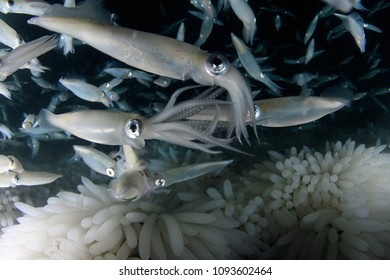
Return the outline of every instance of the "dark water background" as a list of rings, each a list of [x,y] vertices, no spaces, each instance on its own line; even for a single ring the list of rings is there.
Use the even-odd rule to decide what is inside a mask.
[[[323,89],[347,80],[353,83],[357,92],[368,92],[366,97],[353,103],[351,107],[343,109],[318,121],[303,126],[284,128],[268,128],[258,127],[260,143],[253,141],[252,146],[245,145],[242,149],[256,155],[256,162],[267,158],[266,151],[271,149],[281,151],[292,146],[310,146],[322,151],[326,141],[344,140],[351,138],[359,143],[374,144],[379,137],[383,143],[390,144],[389,124],[390,94],[374,96],[375,89],[390,87],[389,70],[370,79],[361,82],[357,79],[369,71],[368,58],[378,44],[377,52],[382,60],[378,67],[389,69],[389,51],[388,20],[390,9],[380,11],[365,20],[385,31],[381,34],[366,30],[366,52],[362,55],[349,33],[327,43],[325,38],[330,29],[341,23],[334,15],[319,21],[314,36],[317,50],[325,49],[324,53],[314,59],[307,65],[290,65],[283,63],[283,58],[298,58],[305,54],[306,46],[297,39],[297,33],[302,38],[309,24],[317,12],[324,7],[324,2],[317,0],[276,1],[248,0],[257,17],[258,29],[255,38],[254,49],[260,42],[266,45],[256,56],[268,56],[265,66],[275,68],[273,74],[290,79],[294,74],[304,72],[319,73],[323,75],[337,74],[343,77],[313,90],[317,96]],[[177,30],[167,28],[179,20],[185,19],[187,42],[195,42],[199,33],[201,21],[188,13],[188,10],[197,10],[186,0],[118,0],[110,1],[106,0],[107,9],[117,15],[116,21],[121,25],[140,30],[155,33],[163,33],[167,36],[175,37]],[[43,187],[47,195],[53,195],[61,188],[74,188],[80,181],[80,175],[90,175],[89,169],[82,162],[70,164],[66,161],[74,155],[72,145],[78,144],[85,145],[90,143],[78,139],[41,142],[40,153],[32,160],[26,139],[17,139],[20,145],[15,146],[4,144],[1,154],[12,154],[21,160],[27,170],[43,170],[64,174],[64,177],[54,183],[55,188]],[[43,78],[56,84],[61,77],[68,75],[82,77],[94,85],[99,85],[111,79],[111,77],[99,77],[99,73],[112,58],[95,50],[91,46],[76,46],[76,53],[65,57],[60,50],[55,50],[40,57],[42,64],[53,69],[43,74]],[[2,98],[1,102],[8,117],[7,125],[15,132],[24,119],[22,113],[38,113],[40,109],[48,105],[54,92],[41,93],[41,89],[30,78],[30,71],[20,70],[15,74],[23,84],[23,92],[16,94],[12,102]],[[241,36],[242,24],[230,9],[217,17],[226,25],[222,26],[215,25],[210,37],[202,47],[206,51],[224,53],[232,62],[237,56],[230,40],[230,32]],[[128,86],[125,99],[135,106],[146,105],[151,102],[164,102],[156,97],[151,97],[155,91],[159,90],[169,95],[177,88],[194,83],[190,81],[177,83],[165,89],[154,86],[147,88],[131,79],[122,84]],[[26,42],[51,33],[38,27],[29,25],[25,22],[32,16],[14,14],[0,15],[0,17],[21,34]],[[282,28],[278,33],[274,27],[274,13],[261,10],[258,7],[279,7],[287,10],[296,16],[292,17],[282,15]],[[102,106],[85,102],[73,96],[58,107],[57,113],[68,112],[71,105],[87,105],[92,108],[104,108]],[[298,86],[276,81],[283,89],[282,96],[299,95],[301,89]],[[242,156],[224,150],[223,158],[235,158],[239,162],[249,160]],[[366,8],[371,9],[379,1],[362,1]],[[274,97],[264,89],[257,99],[270,98]],[[251,80],[253,90],[265,88],[261,83]],[[352,54],[353,60],[344,66],[339,63]],[[115,149],[111,147],[97,145],[96,148],[108,152]],[[359,12],[364,18],[369,12]],[[103,181],[107,179],[97,176],[98,180]],[[36,190],[30,190],[33,197]],[[118,63],[122,68],[127,65]]]

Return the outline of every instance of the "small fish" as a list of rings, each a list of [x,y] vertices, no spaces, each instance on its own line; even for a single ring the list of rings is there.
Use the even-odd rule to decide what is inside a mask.
[[[279,14],[275,16],[274,19],[274,23],[276,31],[280,31],[282,25],[282,21],[280,16]]]
[[[238,18],[242,21],[244,26],[243,31],[243,36],[245,43],[252,45],[253,45],[253,41],[255,33],[257,28],[256,23],[256,18],[253,11],[247,2],[248,1],[242,0],[229,0],[232,9]]]
[[[307,64],[311,61],[314,56],[314,54],[315,42],[313,38],[308,45],[306,52],[305,59],[305,64]]]
[[[73,43],[73,39],[72,37],[65,34],[61,34],[59,38],[59,40],[58,44],[59,48],[63,49],[63,54],[66,56],[70,53],[74,54],[75,50]],[[76,7],[76,5],[75,0],[65,0],[64,3],[64,7],[72,8]]]
[[[353,9],[355,0],[321,0],[324,2],[335,8],[340,11],[346,13],[348,13]],[[361,0],[357,0],[359,1]]]
[[[110,91],[114,89],[117,86],[123,82],[123,79],[119,78],[115,78],[107,82],[106,82],[100,86],[99,85],[99,89],[105,93]]]
[[[14,134],[12,132],[6,125],[2,124],[0,124],[0,134],[1,134],[3,139],[11,139]]]
[[[311,22],[308,27],[304,37],[304,44],[308,44],[307,43],[312,36],[314,32],[318,22],[319,16],[317,13],[316,15]]]
[[[212,31],[214,23],[215,23],[215,18],[212,18],[207,15],[207,14],[190,11],[190,13],[198,17],[202,20],[201,29],[197,40],[194,44],[195,46],[199,46],[199,47],[205,43],[207,39],[210,35]],[[180,40],[183,41],[185,40]]]
[[[95,102],[99,102],[106,106],[106,107],[110,107],[110,103],[109,99],[105,96],[104,92],[99,89],[99,88],[95,86],[78,79],[62,78],[59,81],[59,82],[81,99],[88,101]]]
[[[112,158],[100,151],[91,147],[85,146],[74,145],[73,147],[77,155],[81,157],[87,166],[88,166],[93,170],[101,174],[106,175],[110,177],[115,177],[117,176],[115,167],[116,163]]]
[[[350,33],[353,37],[355,41],[361,52],[362,53],[366,52],[365,51],[366,42],[366,38],[363,25],[362,20],[359,14],[355,13],[351,13],[350,15],[346,16],[341,14],[335,13],[333,14],[343,20],[343,23],[345,27]]]
[[[240,60],[242,64],[250,76],[264,84],[268,87],[273,91],[279,94],[281,89],[278,85],[277,85],[266,75],[262,71],[258,63],[248,47],[246,46],[244,42],[231,32],[231,38]]]

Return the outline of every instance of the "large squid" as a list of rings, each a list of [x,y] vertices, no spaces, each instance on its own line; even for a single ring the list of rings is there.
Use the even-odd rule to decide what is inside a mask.
[[[137,149],[142,149],[145,145],[145,140],[159,140],[211,153],[217,153],[209,148],[216,146],[224,147],[237,152],[242,152],[228,145],[232,139],[214,137],[214,133],[222,128],[219,124],[222,124],[224,130],[231,127],[232,118],[222,123],[219,122],[219,105],[230,104],[225,110],[231,111],[232,106],[230,102],[219,100],[214,100],[215,97],[222,93],[225,89],[213,91],[209,90],[190,100],[175,105],[176,99],[183,91],[195,87],[191,86],[180,89],[174,93],[164,109],[161,112],[150,118],[146,118],[139,115],[130,113],[100,110],[88,110],[78,111],[56,115],[45,109],[42,109],[38,117],[39,129],[56,130],[62,130],[68,133],[91,142],[108,145],[129,145]],[[185,120],[190,117],[210,105],[213,110],[211,119],[204,122],[196,120]],[[246,116],[250,113],[246,111]]]
[[[216,146],[222,147],[239,152],[243,152],[228,145],[232,139],[224,138],[218,138],[214,136],[216,132],[230,130],[232,119],[231,111],[232,103],[214,99],[225,90],[212,88],[192,99],[175,105],[175,101],[183,91],[193,87],[186,87],[175,92],[163,110],[151,118],[146,118],[137,114],[98,110],[90,110],[78,111],[56,115],[44,109],[39,114],[38,121],[41,129],[63,130],[80,138],[96,143],[110,145],[128,145],[141,150],[145,145],[145,140],[155,139],[211,153],[217,153],[209,148]],[[329,88],[319,97],[312,96],[308,97],[296,96],[275,98],[256,101],[251,111],[255,117],[253,118],[248,110],[245,119],[247,126],[252,124],[271,127],[282,127],[303,124],[320,118],[350,104],[352,97],[352,91],[342,88]]]
[[[253,116],[253,104],[250,87],[241,73],[223,56],[218,54],[208,53],[195,46],[172,38],[112,25],[109,19],[109,14],[93,1],[88,1],[82,5],[75,8],[66,8],[60,5],[52,5],[42,16],[32,18],[27,22],[52,31],[68,35],[83,41],[96,49],[129,65],[158,75],[181,80],[193,79],[197,83],[204,85],[216,85],[226,88],[231,99],[234,116],[234,125],[236,136],[240,139],[241,134],[248,142],[248,133],[246,128],[245,119],[248,112]]]
[[[349,106],[353,98],[351,90],[343,88],[329,88],[320,96],[292,96],[273,98],[254,101],[254,108],[255,116],[254,121],[256,125],[268,127],[285,127],[305,124],[314,121],[334,112],[346,106]],[[209,122],[213,120],[212,108],[206,107],[198,113],[187,119]],[[229,109],[225,108],[228,104],[220,105],[219,122],[230,122]],[[249,125],[253,121],[248,115],[246,121]]]

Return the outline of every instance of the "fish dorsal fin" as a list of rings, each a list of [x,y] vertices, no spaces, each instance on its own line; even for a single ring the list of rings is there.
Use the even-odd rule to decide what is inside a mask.
[[[49,17],[70,18],[74,18],[96,22],[101,23],[111,23],[111,15],[103,6],[102,1],[88,0],[75,7],[65,7],[59,4],[53,4],[41,17]]]

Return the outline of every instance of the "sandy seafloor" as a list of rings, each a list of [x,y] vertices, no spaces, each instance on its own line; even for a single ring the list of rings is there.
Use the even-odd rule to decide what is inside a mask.
[[[251,131],[252,145],[241,145],[236,141],[232,145],[256,156],[250,157],[225,150],[212,158],[234,159],[234,163],[229,167],[236,172],[237,177],[241,176],[240,168],[254,162],[260,162],[268,159],[267,150],[283,151],[293,146],[300,148],[306,145],[322,152],[326,142],[344,141],[350,138],[360,144],[375,145],[379,138],[381,143],[390,144],[390,94],[375,95],[375,89],[389,88],[389,72],[385,71],[370,79],[359,81],[359,78],[371,70],[367,60],[378,45],[376,56],[381,59],[378,68],[389,69],[388,10],[378,11],[366,20],[384,30],[382,34],[366,31],[367,46],[365,54],[360,52],[350,34],[345,34],[338,38],[326,43],[326,33],[341,22],[338,18],[331,16],[320,21],[314,34],[316,49],[325,51],[308,64],[290,65],[283,62],[283,57],[296,58],[305,55],[306,46],[295,37],[302,37],[308,25],[316,13],[325,5],[320,0],[272,1],[248,0],[257,17],[257,30],[254,43],[255,49],[260,43],[265,45],[255,56],[268,58],[262,67],[274,69],[273,74],[284,79],[290,79],[294,74],[304,72],[318,73],[322,75],[340,75],[337,79],[313,89],[315,95],[319,95],[322,90],[330,86],[339,85],[348,81],[355,86],[354,92],[367,92],[366,97],[352,103],[352,105],[312,123],[294,127],[278,128],[257,127],[260,143],[255,138]],[[86,176],[96,183],[108,183],[107,177],[95,174],[82,161],[70,163],[69,159],[74,155],[72,145],[90,145],[87,141],[78,139],[68,140],[41,141],[38,155],[32,159],[27,138],[14,138],[12,143],[3,140],[0,144],[1,154],[16,156],[27,170],[47,171],[64,175],[50,185],[31,187],[17,187],[24,190],[20,193],[22,200],[38,206],[44,205],[48,197],[53,196],[60,190],[75,190],[80,181],[80,176]],[[181,19],[186,19],[186,42],[194,42],[198,35],[201,21],[187,12],[196,9],[186,0],[138,0],[126,1],[107,1],[110,11],[117,14],[117,22],[122,25],[141,30],[156,33],[167,32],[167,27]],[[66,57],[58,50],[54,50],[40,57],[42,64],[53,69],[43,74],[43,78],[57,85],[59,78],[68,75],[81,77],[96,85],[106,82],[110,77],[98,77],[101,70],[113,59],[86,45],[77,45],[75,54],[70,54]],[[22,90],[14,93],[11,101],[1,97],[1,109],[6,118],[0,116],[0,122],[5,124],[16,133],[23,120],[23,113],[37,113],[48,105],[55,91],[44,92],[31,80],[29,70],[19,70],[15,75],[22,83]],[[225,26],[216,25],[209,39],[201,48],[210,52],[218,52],[226,55],[231,62],[238,57],[230,42],[230,31],[241,36],[242,24],[230,10],[222,13],[218,16]],[[146,87],[134,80],[126,80],[121,86],[129,87],[122,97],[136,110],[153,102],[166,102],[153,95],[154,91],[158,90],[169,96],[175,89],[195,83],[192,81],[178,81],[166,88],[156,86]],[[26,42],[43,35],[52,33],[38,27],[27,25],[26,20],[31,16],[15,14],[0,14],[0,18],[4,20],[22,35]],[[87,103],[70,94],[69,100],[59,105],[55,113],[68,112],[72,105],[84,105],[94,108],[104,109],[103,105]],[[295,15],[295,18],[281,14],[282,24],[280,31],[274,29],[274,12],[268,12],[258,8],[272,6],[283,8]],[[284,96],[299,95],[301,90],[299,86],[276,80],[274,81],[284,89],[280,92]],[[271,98],[275,97],[262,83],[251,79],[252,90],[262,90],[256,99]],[[95,145],[102,151],[109,152],[117,150],[117,147]],[[364,5],[370,10],[378,1],[363,1]],[[341,61],[354,55],[351,62],[341,66]],[[166,36],[176,36],[176,29],[166,33]],[[368,12],[359,12],[365,17]],[[147,142],[146,151],[151,144]],[[118,61],[117,65],[126,66]]]

